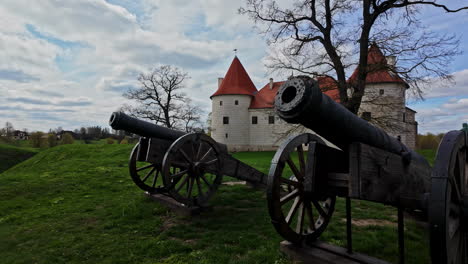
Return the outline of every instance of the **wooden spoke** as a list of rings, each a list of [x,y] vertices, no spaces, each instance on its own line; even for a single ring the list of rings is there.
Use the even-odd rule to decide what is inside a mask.
[[[208,151],[201,157],[203,158],[200,158],[199,162],[203,161],[207,156],[208,158],[208,155],[212,152],[213,148],[210,147]]]
[[[203,194],[202,188],[201,185],[200,178],[198,177],[196,177],[196,182],[198,190],[198,196],[202,196]]]
[[[289,225],[291,222],[293,217],[297,210],[299,205],[300,205],[301,201],[299,197],[297,197],[294,202],[290,209],[286,218],[285,219],[286,223]]]
[[[189,182],[188,186],[189,185],[188,191],[187,198],[190,198],[192,193],[194,183],[194,179],[190,177]]]
[[[184,175],[184,174],[188,172],[188,169],[187,169],[180,171],[177,173],[170,175],[171,179],[175,180],[175,179],[179,178]]]
[[[302,144],[297,147],[298,158],[299,156],[300,170],[302,175],[305,175],[305,162],[304,155],[303,146]]]
[[[460,230],[460,225],[459,221],[453,220],[449,222],[448,231],[450,239],[454,239],[453,238]]]
[[[136,169],[137,172],[147,169],[151,167],[152,167],[156,166],[153,164],[149,164],[149,165],[139,168]]]
[[[185,184],[186,184],[190,177],[188,174],[177,188],[176,191],[177,192],[179,192]]]
[[[323,217],[327,217],[327,214],[326,213],[318,202],[319,201],[313,200],[312,202],[320,215]]]
[[[154,188],[156,184],[157,178],[159,174],[159,170],[156,170],[155,176],[154,176],[152,184],[152,188]]]
[[[316,230],[315,225],[315,221],[313,215],[312,207],[310,202],[304,202],[307,214],[308,217],[310,222],[309,223],[309,228],[313,231],[315,231]]]
[[[285,178],[281,178],[280,181],[283,183],[287,183],[285,184],[291,185],[295,187],[298,187],[299,185],[300,184],[296,181],[293,181]]]
[[[203,181],[207,184],[209,188],[212,188],[212,184],[206,179],[205,175],[200,175],[200,179],[201,177]]]
[[[202,150],[203,142],[204,141],[200,141],[199,144],[198,149],[196,154],[195,159],[196,160],[198,161]]]
[[[150,171],[142,180],[143,183],[147,180],[150,175],[156,170],[156,167],[153,167]]]
[[[303,176],[297,168],[293,161],[292,161],[290,157],[287,159],[287,163],[293,172],[297,179],[303,180]]]
[[[179,151],[182,155],[185,160],[190,164],[192,164],[192,161],[183,149],[179,149]]]
[[[304,209],[305,211],[304,203],[301,203],[300,207],[299,205],[298,218],[296,226],[296,231],[298,234],[302,234],[303,229],[304,215]]]
[[[462,202],[463,197],[460,191],[460,189],[457,183],[457,180],[453,178],[449,178],[449,181],[452,187],[452,191],[454,192],[458,203]]]
[[[280,203],[282,207],[285,203],[286,203],[293,199],[294,198],[298,196],[299,192],[299,191],[300,190],[297,189],[293,190],[293,191],[289,193],[285,196],[280,199]]]
[[[219,160],[216,158],[215,159],[205,162],[201,163],[205,166],[208,166],[216,162],[217,161]]]

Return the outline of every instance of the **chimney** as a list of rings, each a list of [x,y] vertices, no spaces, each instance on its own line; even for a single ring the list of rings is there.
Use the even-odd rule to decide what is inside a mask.
[[[273,89],[273,78],[270,78],[269,81],[269,86],[270,90]]]
[[[224,78],[219,77],[218,80],[218,89],[220,87],[222,82]]]
[[[396,64],[396,56],[386,56],[387,64],[391,69],[394,69]]]

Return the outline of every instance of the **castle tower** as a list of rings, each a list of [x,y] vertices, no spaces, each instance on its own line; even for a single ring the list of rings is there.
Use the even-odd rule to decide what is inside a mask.
[[[243,66],[237,57],[235,56],[224,78],[218,80],[218,90],[210,97],[212,101],[211,137],[218,142],[225,144],[232,150],[241,149],[245,146],[249,145],[249,114],[248,109],[251,103],[251,101],[257,90]]]
[[[366,79],[366,89],[359,112],[361,117],[384,129],[391,135],[395,137],[399,137],[404,144],[411,148],[415,148],[415,142],[417,131],[417,124],[414,117],[416,112],[406,106],[406,90],[410,87],[394,70],[396,59],[394,56],[385,57],[382,52],[376,44],[372,44],[369,49],[368,54],[368,71]],[[357,79],[358,69],[356,69],[348,81],[353,82]]]

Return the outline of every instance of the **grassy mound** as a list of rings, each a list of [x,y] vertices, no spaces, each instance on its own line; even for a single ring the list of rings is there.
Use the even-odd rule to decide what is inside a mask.
[[[0,173],[27,159],[28,159],[33,156],[38,152],[38,150],[30,148],[17,147],[15,146],[4,144],[0,144]]]
[[[222,186],[212,201],[215,210],[190,219],[176,216],[166,209],[146,198],[128,177],[127,161],[132,145],[79,145],[75,144],[55,147],[41,152],[0,175],[0,258],[2,263],[289,263],[278,249],[281,238],[271,225],[263,192],[253,190],[243,185]],[[361,201],[353,201],[353,218],[362,222],[354,227],[354,247],[358,251],[397,263],[396,209],[390,207]],[[427,236],[423,227],[411,221],[407,221],[406,243],[409,263],[428,263]],[[331,224],[323,236],[324,240],[341,246],[345,245],[344,202],[338,198],[336,211]],[[239,158],[267,172],[272,153],[236,153]]]

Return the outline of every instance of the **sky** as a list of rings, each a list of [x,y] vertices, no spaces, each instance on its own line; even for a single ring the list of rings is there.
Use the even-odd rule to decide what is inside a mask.
[[[197,0],[71,0],[64,1],[54,0],[30,1],[26,0],[1,0],[0,8],[0,128],[8,121],[17,129],[22,129],[47,131],[59,127],[68,130],[97,125],[106,127],[111,113],[129,101],[121,95],[127,90],[138,85],[136,79],[138,75],[160,65],[171,64],[188,73],[191,78],[185,83],[187,95],[208,114],[211,107],[210,95],[217,89],[217,78],[224,76],[234,56],[234,49],[258,89],[264,86],[271,77],[279,81],[286,77],[269,74],[264,64],[268,49],[264,37],[255,30],[251,21],[237,12],[243,1]],[[454,77],[454,83],[448,86],[435,83],[425,92],[425,100],[408,100],[408,106],[415,110],[420,133],[438,133],[461,128],[461,124],[468,121],[468,32],[464,29],[468,23],[468,13],[448,14],[435,8],[421,8],[421,20],[438,33],[457,33],[461,38],[460,49],[465,52],[454,59],[450,69]],[[460,6],[465,0],[444,1],[451,7]]]

